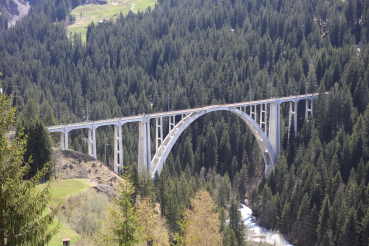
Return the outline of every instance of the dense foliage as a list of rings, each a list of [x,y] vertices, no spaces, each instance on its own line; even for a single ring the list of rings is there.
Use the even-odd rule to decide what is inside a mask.
[[[167,96],[171,97],[170,110],[243,101],[251,100],[299,94],[330,91],[329,96],[322,96],[314,102],[314,119],[306,122],[304,118],[305,106],[303,102],[298,105],[297,133],[291,132],[292,139],[288,142],[288,104],[281,107],[282,150],[277,167],[268,179],[263,178],[258,189],[249,194],[255,210],[265,225],[280,229],[299,244],[308,245],[313,243],[342,245],[367,243],[369,231],[368,190],[369,103],[369,55],[367,51],[369,36],[369,0],[330,1],[318,0],[226,0],[220,1],[200,0],[162,0],[152,9],[135,14],[121,15],[115,20],[89,26],[85,45],[77,34],[67,37],[63,24],[51,22],[65,17],[63,4],[72,4],[62,1],[40,1],[22,21],[2,34],[0,41],[0,67],[4,69],[5,92],[11,93],[14,85],[19,85],[23,96],[18,100],[21,111],[31,96],[39,106],[38,114],[42,119],[52,111],[58,123],[78,122],[84,119],[83,109],[88,101],[91,106],[91,120],[101,119],[162,111],[167,110]],[[217,112],[199,118],[182,136],[173,149],[157,185],[165,188],[156,195],[171,227],[178,231],[177,221],[183,205],[175,200],[187,195],[182,201],[190,207],[188,196],[194,196],[201,177],[193,176],[204,167],[209,177],[208,182],[219,173],[229,184],[239,183],[242,166],[247,166],[250,176],[254,175],[262,163],[259,149],[251,133],[235,115]],[[137,161],[137,124],[131,123],[123,126],[124,163],[134,166]],[[88,134],[80,130],[70,132],[71,145],[75,150],[87,152],[86,144],[83,140]],[[112,146],[113,132],[112,127],[104,127],[97,130],[97,140],[106,134]],[[97,145],[98,157],[103,160],[104,141]],[[174,188],[187,183],[190,191]],[[245,193],[245,187],[241,187],[241,198]],[[112,157],[112,149],[108,148],[107,154]],[[220,188],[219,181],[211,190]],[[229,198],[223,201],[222,206],[230,202]]]
[[[8,98],[5,94],[1,94],[0,99],[0,123],[1,127],[0,136],[0,246],[11,245],[44,245],[50,242],[52,236],[55,235],[59,228],[58,223],[55,227],[51,227],[54,217],[60,208],[58,207],[49,212],[47,210],[51,197],[50,187],[49,183],[43,190],[37,190],[36,186],[48,170],[47,165],[33,175],[31,179],[27,180],[23,179],[29,171],[31,160],[24,161],[24,154],[26,151],[26,139],[22,138],[22,132],[10,143],[6,137],[10,127],[14,123],[15,109],[11,107],[11,98]]]
[[[27,136],[26,150],[24,154],[24,159],[27,160],[31,157],[32,161],[29,165],[30,169],[28,173],[26,178],[31,179],[39,170],[43,169],[46,164],[51,162],[52,151],[50,138],[49,133],[44,124],[36,115],[37,110],[36,106],[31,98],[29,99],[25,108],[18,117],[18,121],[16,129],[16,135],[22,137],[21,135],[23,134]],[[52,168],[48,166],[46,174],[44,178],[49,179],[52,173]],[[45,118],[45,119],[47,123],[47,118]]]

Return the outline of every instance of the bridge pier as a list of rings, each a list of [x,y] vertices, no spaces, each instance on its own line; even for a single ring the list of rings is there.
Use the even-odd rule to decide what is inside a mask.
[[[113,168],[115,173],[118,173],[118,169],[119,165],[118,160],[119,148],[119,144],[121,140],[119,137],[119,129],[118,131],[119,126],[115,125],[114,126],[114,139],[113,137],[114,145],[114,163]]]
[[[96,143],[96,130],[94,126],[94,123],[93,125],[92,134],[93,150],[93,157],[97,159]]]
[[[65,138],[64,140],[65,135],[62,131],[60,134],[60,146],[62,150],[65,149]]]
[[[88,144],[88,155],[92,156],[93,155],[92,150],[93,152],[93,145],[94,145],[92,137],[92,130],[90,129],[88,129],[88,142],[87,140]]]
[[[118,133],[119,137],[119,159],[120,171],[123,172],[123,146],[122,139],[123,141],[122,136],[122,125],[120,124],[118,125],[119,127]]]
[[[290,138],[290,134],[291,120],[293,114],[294,116],[294,126],[295,136],[296,138],[297,130],[297,102],[299,101],[295,100],[292,102],[290,100],[289,105],[289,114],[288,131],[288,139]],[[294,110],[292,110],[292,103],[294,104]]]
[[[260,107],[260,118],[259,125],[260,123],[260,128],[264,130],[265,134],[267,134],[267,104],[261,104]],[[264,109],[263,111],[263,107],[264,105]]]
[[[313,116],[313,101],[314,103],[313,99],[309,100],[307,99],[304,101],[306,102],[305,113],[305,120],[308,121],[309,121],[308,116],[309,118],[309,111],[312,118]],[[310,104],[309,102],[310,101]]]
[[[145,170],[150,172],[151,170],[151,146],[150,133],[150,129],[149,118],[145,115],[142,122],[139,122],[139,140],[138,161],[138,168],[139,172],[143,171],[145,168]],[[162,133],[162,128],[161,131]]]
[[[250,117],[254,120],[256,121],[256,105],[251,105],[250,108]]]
[[[68,150],[69,149],[68,142],[68,131],[69,133],[68,128],[69,127],[65,126],[64,133],[64,146],[65,150]]]
[[[275,100],[277,101],[270,103],[270,107],[269,124],[269,134],[268,139],[269,139],[272,146],[276,153],[279,153],[280,147],[280,105],[279,100]]]

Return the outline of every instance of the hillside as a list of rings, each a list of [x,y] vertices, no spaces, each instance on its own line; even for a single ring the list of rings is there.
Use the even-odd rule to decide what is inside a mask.
[[[57,219],[54,222],[53,226],[57,225],[57,221],[61,220],[61,229],[53,238],[49,245],[52,246],[60,245],[62,238],[71,238],[71,245],[84,245],[86,239],[82,237],[81,231],[76,224],[78,224],[78,218],[73,217],[78,209],[83,209],[81,200],[86,199],[86,196],[98,199],[105,201],[108,197],[110,201],[111,196],[116,195],[116,191],[119,187],[119,182],[123,182],[123,179],[117,175],[101,162],[90,156],[81,153],[69,151],[56,150],[53,154],[53,159],[55,162],[55,173],[56,179],[51,183],[52,193],[52,202],[49,206],[53,207],[60,202],[62,202],[62,207]],[[95,213],[92,215],[99,219],[100,214]],[[47,184],[42,184],[37,189],[41,189]],[[100,197],[99,194],[105,194]],[[102,209],[106,208],[105,204]]]
[[[70,14],[75,16],[76,20],[72,22],[68,25],[68,33],[73,33],[81,34],[82,41],[85,42],[86,40],[87,27],[93,22],[96,24],[103,22],[105,20],[116,20],[120,14],[126,15],[130,10],[136,13],[138,11],[144,11],[149,6],[154,7],[156,0],[128,0],[118,1],[108,0],[106,4],[101,5],[90,3],[79,6],[73,9]]]
[[[1,0],[2,2],[0,5],[1,6],[3,11],[5,11],[1,13],[6,15],[8,20],[8,26],[9,28],[13,26],[19,21],[27,15],[31,7],[28,1],[22,0]]]
[[[116,194],[114,190],[119,188],[119,182],[123,182],[123,179],[118,175],[112,171],[103,163],[88,155],[79,152],[56,150],[53,155],[55,162],[55,175],[56,179],[89,179],[93,188],[107,193],[110,195]]]

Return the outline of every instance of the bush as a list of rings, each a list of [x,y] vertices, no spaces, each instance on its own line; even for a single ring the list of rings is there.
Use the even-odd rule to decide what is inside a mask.
[[[91,236],[100,230],[101,227],[102,215],[107,206],[109,202],[108,197],[103,193],[96,193],[89,189],[88,191],[74,196],[67,199],[63,207],[62,208],[61,217],[70,227],[73,230],[82,236],[82,237]]]

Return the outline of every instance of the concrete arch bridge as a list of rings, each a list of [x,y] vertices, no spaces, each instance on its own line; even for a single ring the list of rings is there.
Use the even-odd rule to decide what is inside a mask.
[[[295,115],[295,132],[297,132],[297,118],[296,114],[298,101],[305,100],[306,105],[305,116],[306,121],[310,115],[313,116],[313,101],[318,97],[318,93],[310,94],[246,102],[222,105],[213,105],[205,107],[183,110],[174,111],[127,117],[62,125],[48,127],[49,133],[60,132],[61,136],[61,148],[68,151],[68,133],[73,130],[88,128],[88,154],[97,157],[96,148],[96,131],[97,127],[112,125],[114,126],[114,170],[117,174],[123,167],[122,125],[131,122],[139,122],[139,142],[138,161],[139,171],[145,167],[153,178],[157,170],[160,175],[164,163],[176,141],[187,127],[198,118],[208,113],[216,111],[229,111],[239,116],[247,125],[252,131],[257,140],[265,162],[265,172],[267,176],[274,167],[277,160],[277,156],[280,151],[281,138],[280,127],[280,106],[284,103],[289,103],[289,123],[292,115]],[[156,124],[155,139],[155,155],[151,160],[150,124]],[[169,132],[166,137],[163,134],[163,118],[169,117]],[[181,120],[176,123],[176,118]]]

